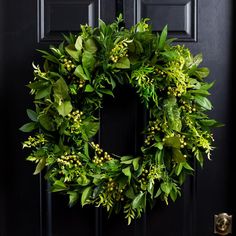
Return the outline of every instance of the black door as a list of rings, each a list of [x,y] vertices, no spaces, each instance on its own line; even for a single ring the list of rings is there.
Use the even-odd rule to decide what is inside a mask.
[[[1,127],[0,182],[0,236],[67,236],[71,235],[92,236],[153,236],[157,235],[176,236],[206,236],[213,235],[214,215],[223,212],[234,214],[235,210],[233,190],[234,186],[234,141],[233,130],[235,129],[233,111],[235,104],[233,95],[235,82],[234,83],[233,43],[235,39],[233,11],[233,0],[129,0],[124,1],[116,0],[0,0],[0,93],[1,103],[0,123]],[[215,80],[217,85],[211,90],[214,109],[210,115],[227,125],[215,131],[215,149],[211,161],[207,161],[203,170],[198,167],[194,177],[188,179],[183,189],[182,197],[174,204],[167,206],[163,203],[159,202],[138,221],[128,227],[121,216],[113,216],[108,220],[107,214],[100,209],[75,207],[67,208],[67,200],[62,196],[52,195],[47,191],[48,187],[41,177],[32,176],[33,166],[24,160],[26,153],[22,152],[21,142],[26,137],[17,130],[21,125],[27,121],[25,110],[32,106],[31,98],[28,94],[28,90],[25,86],[32,78],[31,61],[40,62],[35,48],[42,49],[61,40],[61,33],[78,31],[81,24],[87,23],[93,26],[97,26],[99,17],[108,22],[113,21],[119,12],[123,13],[126,26],[129,27],[144,17],[150,17],[154,31],[159,31],[165,24],[169,24],[170,36],[179,38],[179,42],[187,45],[195,53],[202,52],[204,56],[204,65],[211,69],[210,81]],[[138,98],[134,92],[128,88],[123,88],[117,91],[115,100],[106,99],[101,115],[102,124],[99,136],[101,145],[107,150],[116,153],[127,153],[134,154],[139,144],[137,137],[144,123],[143,111]]]

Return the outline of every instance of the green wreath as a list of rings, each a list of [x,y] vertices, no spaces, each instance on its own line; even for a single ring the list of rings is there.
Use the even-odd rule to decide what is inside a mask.
[[[57,47],[50,46],[50,51],[41,51],[45,60],[43,69],[34,65],[34,80],[28,84],[34,98],[35,110],[26,110],[31,122],[22,126],[20,130],[26,132],[35,131],[23,144],[23,148],[30,148],[31,152],[27,159],[37,164],[34,174],[39,174],[46,165],[46,178],[51,185],[51,192],[60,192],[69,195],[69,204],[73,205],[79,200],[82,206],[88,204],[104,207],[110,213],[123,211],[129,223],[134,219],[139,217],[146,208],[146,202],[153,204],[154,199],[159,198],[167,203],[170,197],[174,202],[181,193],[180,186],[184,183],[186,175],[193,175],[195,159],[202,166],[205,153],[210,159],[213,138],[210,131],[212,127],[220,125],[214,120],[208,118],[206,111],[213,109],[211,103],[207,97],[213,84],[205,82],[204,78],[208,76],[209,72],[208,68],[198,67],[202,60],[202,54],[193,56],[187,47],[179,45],[172,45],[173,39],[167,39],[167,26],[160,34],[153,34],[150,26],[146,23],[148,19],[143,19],[129,30],[119,26],[123,20],[119,16],[116,21],[108,26],[101,20],[98,28],[93,29],[87,25],[81,25],[81,34],[65,36],[66,43],[62,43]],[[100,124],[96,111],[102,108],[103,96],[114,96],[113,91],[117,85],[127,84],[131,85],[135,89],[146,109],[148,114],[147,126],[144,131],[145,140],[138,156],[119,156],[105,151],[95,141]]]

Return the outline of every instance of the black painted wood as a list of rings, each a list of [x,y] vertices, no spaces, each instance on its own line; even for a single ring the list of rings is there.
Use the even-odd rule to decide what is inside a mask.
[[[235,32],[235,17],[233,19],[234,1],[210,0],[187,0],[134,0],[130,1],[114,0],[33,0],[20,0],[0,0],[0,91],[1,105],[0,122],[1,126],[0,139],[1,148],[0,163],[0,236],[65,236],[69,235],[98,236],[152,236],[156,235],[177,236],[206,236],[213,235],[213,215],[220,212],[235,214],[235,196],[232,192],[234,173],[234,140],[233,132],[235,128],[233,110],[235,103],[233,96],[235,81],[233,68]],[[171,34],[180,37],[180,42],[184,42],[195,53],[202,51],[205,59],[204,64],[212,69],[208,81],[216,80],[216,85],[212,90],[212,97],[214,109],[210,114],[227,125],[215,131],[217,149],[213,152],[212,161],[206,161],[204,170],[197,168],[196,174],[186,182],[183,188],[182,196],[175,204],[171,203],[167,207],[163,202],[157,201],[153,209],[148,209],[145,215],[139,220],[128,226],[121,215],[113,216],[109,219],[106,212],[101,209],[89,207],[79,207],[67,208],[67,198],[58,195],[49,193],[47,184],[43,179],[32,175],[33,165],[25,161],[26,152],[21,147],[21,142],[26,136],[17,130],[27,120],[25,110],[33,105],[25,85],[32,77],[31,61],[40,62],[34,48],[47,48],[49,44],[57,43],[62,32],[78,31],[80,24],[88,22],[92,25],[97,25],[99,17],[108,22],[112,22],[119,12],[123,12],[126,26],[130,27],[142,17],[152,17],[154,30],[159,31],[165,23],[169,24]],[[106,97],[104,101],[104,107],[100,112],[101,128],[98,140],[106,150],[119,154],[138,154],[143,137],[140,133],[145,124],[145,112],[135,92],[128,86],[118,88],[115,92],[116,98]]]

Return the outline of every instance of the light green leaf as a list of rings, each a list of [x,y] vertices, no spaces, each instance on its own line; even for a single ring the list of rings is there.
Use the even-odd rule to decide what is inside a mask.
[[[82,207],[87,204],[88,201],[92,193],[92,187],[90,186],[86,188],[85,188],[82,194],[81,199],[81,203]]]
[[[210,101],[205,97],[201,96],[195,96],[195,102],[203,108],[207,110],[211,110],[212,109],[212,105]]]
[[[71,112],[73,107],[72,106],[71,102],[70,101],[66,101],[62,103],[56,107],[59,114],[63,116],[64,117],[66,116]]]
[[[130,182],[132,174],[130,168],[130,166],[127,167],[123,169],[122,170],[122,171],[128,178],[129,183]]]
[[[200,68],[197,68],[199,69],[195,70],[193,74],[200,79],[205,78],[209,75],[210,72],[208,68],[204,67]]]
[[[40,173],[43,169],[45,166],[46,162],[46,158],[41,158],[37,165],[35,170],[33,174],[36,175]]]
[[[86,69],[90,72],[93,71],[94,67],[96,61],[95,58],[92,53],[88,51],[84,51],[82,57],[82,62],[83,68],[88,68]]]
[[[62,78],[59,79],[54,83],[53,88],[54,94],[54,98],[57,103],[60,103],[62,99],[63,100],[70,100],[69,94],[68,92],[69,90],[67,85],[64,79]]]
[[[75,49],[80,52],[81,52],[83,45],[81,44],[83,44],[82,40],[82,36],[78,36],[75,43]]]
[[[116,68],[125,69],[131,68],[130,67],[130,62],[128,58],[127,57],[123,57],[120,59],[119,60],[115,65]]]
[[[81,65],[78,65],[75,70],[74,73],[76,76],[83,80],[90,80],[90,79],[85,73]]]
[[[93,39],[89,38],[85,43],[85,49],[89,52],[93,54],[96,53],[97,49],[97,47]]]
[[[20,127],[19,130],[23,132],[30,132],[37,128],[37,123],[33,122],[29,122],[31,123],[27,123]]]
[[[167,194],[168,195],[169,195],[172,189],[172,183],[168,182],[163,182],[160,187],[161,187],[161,190]]]
[[[163,29],[161,35],[160,36],[158,48],[161,50],[163,49],[167,38],[167,33],[168,29],[167,24]]]
[[[85,92],[93,92],[94,90],[94,88],[89,84],[87,84],[85,88]]]
[[[71,45],[66,46],[65,49],[68,54],[74,59],[77,61],[79,61],[80,57],[79,59],[81,52],[76,50],[75,46],[71,44]]]
[[[134,158],[132,163],[135,171],[138,170],[139,166],[139,159],[141,158]]]

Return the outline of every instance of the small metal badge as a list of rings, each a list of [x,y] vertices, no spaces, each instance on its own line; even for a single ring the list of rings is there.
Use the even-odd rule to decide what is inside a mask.
[[[227,235],[232,233],[232,215],[228,215],[227,213],[221,213],[217,215],[214,215],[214,233],[218,235]]]

